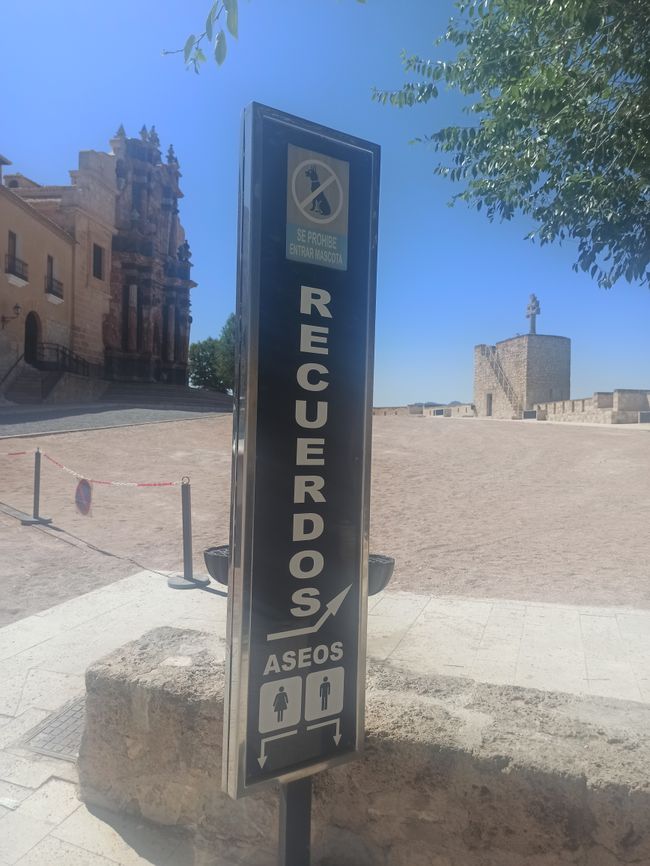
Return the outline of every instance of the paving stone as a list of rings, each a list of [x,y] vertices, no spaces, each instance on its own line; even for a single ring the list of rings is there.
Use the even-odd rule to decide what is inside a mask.
[[[0,858],[11,866],[31,849],[53,829],[53,825],[32,818],[17,811],[7,813],[0,821]]]
[[[19,808],[21,813],[35,819],[55,825],[59,824],[72,814],[81,804],[76,794],[75,785],[69,782],[57,779],[50,779],[29,797],[23,801]]]
[[[5,751],[0,751],[0,782],[5,782],[25,788],[37,788],[53,775],[56,775],[56,767],[54,763],[41,758],[32,754],[29,759]]]
[[[408,633],[408,628],[401,624],[392,617],[374,614],[372,618],[372,627],[368,629],[367,654],[370,658],[378,660],[385,660],[393,653]]]
[[[47,836],[30,850],[26,855],[19,860],[17,866],[115,866],[116,862],[82,848],[70,844],[51,836]]]
[[[33,793],[34,789],[24,787],[0,780],[0,805],[9,810],[15,810],[20,804],[23,801]]]
[[[0,664],[0,708],[7,717],[14,718],[17,712],[24,683],[27,676],[27,671],[16,671],[16,666],[9,661],[2,661]]]
[[[389,614],[402,625],[409,625],[416,620],[419,615],[426,607],[429,600],[425,596],[400,593],[390,596],[385,596],[373,609],[371,616]]]
[[[91,852],[105,857],[121,866],[150,866],[154,863],[158,866],[164,866],[174,863],[174,856],[182,842],[178,834],[161,828],[156,828],[136,819],[117,815],[106,810],[96,809],[91,812],[83,805],[52,832],[52,836]],[[187,863],[193,862],[188,858]]]
[[[57,672],[40,669],[31,669],[25,680],[20,701],[17,712],[22,712],[28,708],[35,707],[47,710],[54,710],[73,697],[83,694],[85,687],[84,678],[78,675],[64,674]]]
[[[486,625],[492,613],[494,603],[490,601],[480,601],[472,599],[430,598],[423,612],[420,621],[454,620],[482,626]]]
[[[108,408],[109,404],[94,405],[86,404],[80,407],[67,406],[66,409],[81,408],[83,412],[62,414],[60,407],[15,407],[3,408],[0,412],[0,438],[57,432],[98,429],[182,420],[206,417],[217,413],[212,410],[198,409],[172,409],[140,407],[118,407]]]
[[[9,659],[26,649],[42,643],[57,634],[59,626],[55,623],[43,623],[40,618],[34,615],[15,622],[0,629],[0,660]]]

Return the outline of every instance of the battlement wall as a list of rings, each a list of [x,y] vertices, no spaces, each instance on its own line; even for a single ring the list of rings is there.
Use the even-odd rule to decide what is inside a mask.
[[[650,390],[618,389],[612,392],[595,392],[594,397],[562,400],[535,404],[539,420],[563,422],[602,423],[609,424],[639,423],[639,412],[650,410]]]
[[[447,418],[468,417],[475,417],[475,409],[474,404],[460,404],[456,405],[445,405],[433,407],[424,407],[424,415],[427,417],[443,417]]]

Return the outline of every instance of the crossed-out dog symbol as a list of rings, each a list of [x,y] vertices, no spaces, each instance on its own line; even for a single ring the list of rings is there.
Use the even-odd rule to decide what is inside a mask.
[[[324,192],[319,192],[312,200],[310,206],[310,211],[318,214],[322,216],[329,216],[331,213],[331,207],[327,198]],[[311,193],[315,192],[321,185],[317,170],[314,165],[309,165],[305,171],[305,174],[310,181]]]

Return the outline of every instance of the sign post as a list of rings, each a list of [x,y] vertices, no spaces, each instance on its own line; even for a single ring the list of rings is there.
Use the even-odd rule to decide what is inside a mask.
[[[224,789],[235,798],[278,782],[288,785],[358,755],[363,746],[364,717],[371,417],[379,171],[379,146],[252,103],[244,115],[240,207],[238,295],[239,353],[235,405],[223,779]],[[295,790],[283,788],[283,815],[294,808]],[[294,851],[295,847],[281,833],[281,847]],[[285,856],[282,863],[308,863]]]

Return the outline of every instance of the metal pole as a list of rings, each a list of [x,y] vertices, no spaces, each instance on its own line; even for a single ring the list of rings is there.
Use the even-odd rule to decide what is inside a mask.
[[[33,519],[37,521],[41,518],[39,516],[40,498],[40,484],[41,462],[41,453],[38,447],[35,452],[34,477],[33,508]]]
[[[181,491],[182,497],[182,520],[183,542],[183,575],[186,580],[193,580],[192,549],[191,501],[191,490],[190,479],[186,477],[182,479]]]
[[[280,785],[279,842],[279,866],[310,866],[310,854],[312,781],[310,775],[306,778]]]
[[[179,589],[188,589],[207,586],[210,581],[209,576],[193,576],[191,508],[191,487],[189,477],[183,477],[181,485],[182,513],[183,555],[183,575],[170,576],[167,581],[170,588]]]

